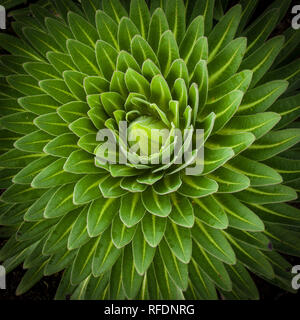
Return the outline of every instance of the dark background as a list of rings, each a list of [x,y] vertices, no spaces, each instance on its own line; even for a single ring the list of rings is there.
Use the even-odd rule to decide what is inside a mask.
[[[58,287],[62,272],[61,272],[49,277],[45,277],[30,290],[25,294],[21,296],[16,296],[15,291],[25,272],[20,264],[15,270],[8,274],[6,283],[7,287],[7,290],[0,290],[0,300],[53,300],[56,290]],[[300,289],[297,294],[292,294],[272,285],[253,274],[251,274],[257,286],[260,293],[260,300],[276,301],[280,300],[299,301],[300,295]],[[273,34],[273,35],[280,34],[291,25],[291,21],[293,17],[291,13],[291,8],[295,5],[300,4],[299,0],[293,0],[290,8],[286,16],[277,27]],[[265,10],[266,8],[273,1],[260,0],[256,12],[259,14]],[[293,265],[300,265],[300,258],[285,256],[286,259]],[[24,8],[29,4],[35,3],[37,1],[24,1],[24,4],[12,10]],[[13,20],[12,18],[8,17],[7,22],[7,32],[11,33],[12,31],[10,24]],[[230,0],[228,5],[230,6],[236,3],[238,1]],[[0,239],[0,247],[4,246],[5,240]],[[257,18],[257,15],[252,18]],[[9,11],[7,13],[9,17]],[[299,209],[299,204],[297,206]]]

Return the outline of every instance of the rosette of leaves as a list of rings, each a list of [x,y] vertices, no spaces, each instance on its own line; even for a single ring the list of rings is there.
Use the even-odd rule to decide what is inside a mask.
[[[287,11],[290,1],[276,1],[260,16],[249,23],[258,1],[244,1],[230,8],[226,6],[227,1],[155,1],[83,0],[79,3],[59,0],[50,11],[33,4],[30,17],[19,14],[12,26],[17,36],[0,34],[1,47],[8,52],[1,56],[1,186],[6,189],[1,198],[1,236],[9,239],[0,251],[0,258],[8,272],[20,264],[27,270],[17,290],[17,294],[24,293],[43,277],[64,271],[55,299],[150,299],[217,299],[217,293],[228,299],[257,299],[259,294],[249,272],[290,291],[290,265],[279,253],[299,256],[300,211],[287,202],[296,200],[299,189],[299,123],[295,122],[300,112],[300,60],[295,59],[300,33],[288,28],[284,36],[270,36]],[[96,156],[103,143],[96,140],[100,129],[111,129],[118,144],[127,149],[119,138],[118,125],[120,121],[128,121],[130,135],[136,136],[136,128],[145,130],[140,149],[149,141],[148,128],[192,129],[189,143],[195,139],[195,129],[204,129],[204,170],[199,176],[186,175],[185,168],[194,164],[195,153],[182,165],[175,164],[174,157],[166,164],[162,163],[165,149],[176,146],[176,141],[167,137],[163,144],[157,140],[160,153],[143,152],[131,153],[132,157],[143,158],[143,164],[100,164]],[[149,158],[158,158],[158,164],[149,164]]]

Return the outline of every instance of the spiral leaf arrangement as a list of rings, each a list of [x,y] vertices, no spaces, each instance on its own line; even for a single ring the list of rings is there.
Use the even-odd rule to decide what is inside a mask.
[[[0,56],[1,86],[0,102],[1,122],[1,141],[0,172],[1,186],[7,190],[1,196],[0,213],[1,236],[9,239],[0,251],[0,259],[9,272],[22,263],[26,272],[17,290],[17,294],[24,293],[43,277],[64,271],[55,299],[64,299],[70,295],[75,299],[217,299],[217,292],[227,299],[258,299],[259,294],[248,270],[285,289],[290,290],[290,266],[278,252],[300,256],[300,211],[286,202],[298,199],[300,166],[299,153],[300,129],[296,120],[300,112],[300,59],[293,60],[300,41],[299,32],[288,29],[284,36],[269,37],[289,7],[290,1],[275,1],[257,20],[248,24],[258,1],[244,1],[227,10],[226,1],[199,0],[195,1],[93,0],[82,0],[80,4],[69,0],[60,0],[46,6],[32,5],[26,14],[16,14],[13,28],[18,37],[0,33],[0,46],[9,53]],[[187,175],[184,169],[195,164],[195,153],[182,165],[177,164],[174,154],[167,164],[162,163],[165,149],[173,149],[177,142],[167,137],[164,143],[156,142],[160,149],[159,153],[141,152],[150,139],[146,131],[151,128],[190,129],[189,143],[195,140],[195,129],[204,129],[204,168],[200,176]],[[129,134],[136,136],[136,128],[143,128],[145,135],[140,142],[141,154],[130,154],[144,160],[143,164],[100,164],[96,156],[103,143],[97,140],[97,131],[110,128],[120,145],[118,126],[121,120],[129,124]],[[154,166],[149,160],[156,157],[158,161]]]

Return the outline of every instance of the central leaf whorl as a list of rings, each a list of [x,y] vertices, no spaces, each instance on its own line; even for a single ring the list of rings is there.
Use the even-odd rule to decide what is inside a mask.
[[[165,124],[161,121],[152,117],[148,116],[141,116],[134,121],[129,125],[128,132],[128,142],[130,147],[136,146],[139,147],[139,152],[141,156],[149,156],[158,152],[166,141],[169,135],[169,131]]]

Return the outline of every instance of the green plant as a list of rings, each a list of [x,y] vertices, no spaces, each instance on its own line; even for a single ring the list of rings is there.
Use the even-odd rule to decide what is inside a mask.
[[[148,6],[144,0],[82,0],[81,4],[66,0],[57,0],[53,11],[35,5],[31,6],[31,16],[19,14],[12,26],[18,37],[0,33],[0,46],[11,54],[1,55],[1,139],[0,174],[2,188],[7,188],[1,198],[0,211],[1,236],[10,238],[0,251],[0,259],[9,272],[22,262],[26,271],[16,293],[23,294],[44,276],[65,270],[56,295],[56,299],[65,299],[69,294],[74,299],[217,299],[217,290],[227,299],[256,299],[260,296],[247,269],[274,284],[291,291],[290,266],[278,252],[299,256],[300,226],[300,211],[286,202],[296,200],[299,189],[299,123],[293,121],[300,115],[300,59],[293,61],[300,38],[298,32],[288,28],[284,36],[269,37],[287,10],[291,1],[275,1],[255,22],[248,23],[258,1],[244,1],[228,10],[226,1],[197,0],[151,1]],[[97,130],[111,128],[118,139],[117,125],[121,119],[136,124],[142,115],[152,126],[204,129],[205,147],[204,172],[199,176],[185,175],[185,166],[193,161],[181,165],[101,165],[94,156],[101,143],[96,141]]]

